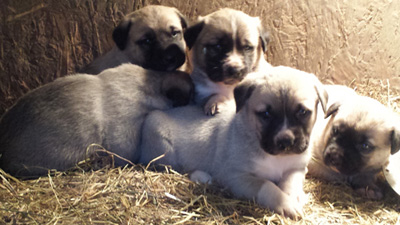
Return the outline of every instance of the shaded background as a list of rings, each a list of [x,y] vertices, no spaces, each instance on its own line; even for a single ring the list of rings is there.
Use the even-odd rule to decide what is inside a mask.
[[[26,92],[58,77],[73,73],[110,49],[113,45],[111,37],[112,30],[125,14],[149,4],[159,4],[176,7],[193,22],[200,15],[205,15],[221,7],[229,7],[241,10],[253,16],[259,16],[271,34],[271,42],[268,48],[267,59],[272,65],[286,65],[314,73],[326,82],[333,82],[346,85],[358,80],[369,78],[390,80],[391,88],[399,88],[400,81],[400,1],[380,0],[361,1],[295,0],[193,0],[188,1],[178,0],[71,0],[66,1],[50,0],[0,0],[0,115]]]

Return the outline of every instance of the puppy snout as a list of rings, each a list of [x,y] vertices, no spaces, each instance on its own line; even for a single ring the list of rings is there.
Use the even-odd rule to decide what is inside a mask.
[[[225,60],[224,64],[223,69],[225,76],[231,78],[236,79],[240,79],[245,75],[246,69],[243,63],[243,61],[240,55],[236,54],[232,53],[234,54],[229,55],[227,59]]]
[[[164,51],[163,58],[163,64],[167,65],[167,67],[171,67],[172,69],[173,70],[180,66],[184,63],[185,59],[185,54],[184,52],[179,46],[175,45],[171,45]]]
[[[228,66],[227,69],[227,74],[232,77],[239,76],[244,72],[244,69],[237,65],[232,65],[234,66]]]
[[[293,146],[295,141],[295,137],[293,133],[290,131],[286,131],[282,132],[276,136],[276,145],[280,150],[284,150],[288,148]]]
[[[327,164],[337,168],[341,166],[342,160],[342,154],[336,151],[333,151],[328,153],[327,152],[325,160]]]

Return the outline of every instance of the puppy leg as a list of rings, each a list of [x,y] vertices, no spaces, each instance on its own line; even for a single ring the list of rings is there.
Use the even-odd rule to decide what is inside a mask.
[[[190,180],[194,182],[202,183],[207,184],[212,184],[212,179],[211,175],[205,172],[200,170],[197,170],[193,172],[189,175]]]
[[[209,97],[203,107],[205,114],[209,116],[213,116],[218,113],[222,112],[224,109],[229,107],[229,102],[230,102],[226,96],[218,94],[214,94]]]
[[[174,71],[166,75],[162,83],[162,92],[168,99],[172,101],[173,107],[183,106],[189,103],[193,96],[194,90],[194,86],[191,79],[189,74],[179,71]]]
[[[149,163],[170,165],[174,167],[176,164],[175,156],[173,146],[173,142],[171,138],[171,134],[167,124],[164,122],[170,119],[161,111],[155,110],[149,114],[143,124],[142,131],[142,136],[140,148],[139,163],[146,165],[151,164]]]
[[[284,192],[277,186],[273,183],[269,181],[265,181],[259,191],[257,195],[257,202],[261,205],[267,206],[275,212],[293,219],[296,219],[302,216],[302,211],[300,206],[296,202],[291,199],[291,197]]]
[[[234,194],[239,197],[243,197],[249,199],[255,199],[257,203],[264,207],[268,208],[276,213],[295,219],[299,218],[301,215],[301,209],[298,204],[291,199],[289,195],[282,191],[277,185],[270,181],[256,177],[250,174],[229,174],[232,176],[226,177],[225,175],[224,179],[228,182],[228,186],[233,193]]]
[[[361,174],[354,176],[350,177],[348,181],[349,183],[356,192],[364,197],[365,197],[372,200],[379,200],[383,198],[383,192],[381,188],[378,185],[376,181],[377,177],[376,179],[377,174],[373,174],[367,173],[369,174]]]
[[[307,197],[303,189],[304,182],[306,171],[304,170],[291,170],[293,171],[288,171],[281,180],[278,185],[282,190],[282,191],[286,193],[291,197],[293,201],[297,202],[301,207],[306,203],[307,199]]]

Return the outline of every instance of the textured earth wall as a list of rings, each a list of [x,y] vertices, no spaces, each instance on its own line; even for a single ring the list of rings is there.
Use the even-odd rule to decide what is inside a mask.
[[[253,16],[259,16],[271,34],[271,42],[267,56],[268,61],[275,65],[285,65],[315,73],[323,80],[331,80],[337,83],[348,84],[353,80],[368,77],[391,80],[392,84],[400,84],[400,1],[382,0],[359,1],[295,0],[194,0],[187,1],[179,0],[91,0],[70,0],[66,1],[50,0],[0,0],[0,115],[24,93],[56,78],[74,72],[90,62],[93,58],[105,53],[113,45],[111,37],[112,30],[124,15],[147,4],[161,4],[176,7],[192,21],[199,15],[204,15],[222,7],[229,7],[241,10]]]

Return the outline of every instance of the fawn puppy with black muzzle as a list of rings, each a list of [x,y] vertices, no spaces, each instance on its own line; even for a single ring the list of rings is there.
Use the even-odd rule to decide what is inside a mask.
[[[176,8],[156,5],[151,5],[142,8],[127,15],[114,30],[112,35],[115,45],[110,51],[96,59],[82,70],[83,73],[93,74],[97,74],[106,69],[115,67],[124,63],[130,63],[135,64],[147,69],[162,71],[173,71],[181,67],[186,62],[186,44],[183,37],[183,33],[187,26],[187,22],[185,18]]]
[[[137,161],[138,154],[137,149],[141,136],[141,127],[145,117],[150,111],[157,109],[162,110],[189,103],[193,87],[190,77],[186,73],[178,71],[170,72],[162,72],[147,70],[132,64],[124,64],[118,67],[106,70],[96,76],[85,74],[79,74],[63,77],[30,92],[18,100],[0,119],[0,168],[14,176],[23,177],[39,176],[47,174],[49,169],[65,170],[75,166],[79,162],[94,156],[95,152],[85,150],[92,144],[99,144],[111,152],[133,162]],[[116,166],[125,165],[128,161],[116,160]]]
[[[211,179],[227,188],[237,197],[251,200],[255,199],[257,203],[278,213],[294,218],[301,214],[301,208],[304,198],[303,183],[311,153],[308,149],[310,135],[316,118],[317,108],[320,103],[324,109],[327,97],[322,85],[314,75],[287,67],[274,67],[267,71],[250,74],[235,90],[236,112],[224,111],[210,118],[203,113],[201,108],[197,106],[186,106],[164,111],[152,111],[144,122],[142,138],[140,162],[146,164],[160,157],[155,163],[169,165],[174,169],[183,173],[189,173],[192,180],[208,183]]]
[[[313,157],[308,167],[308,173],[312,176],[330,181],[338,181],[347,182],[359,193],[368,198],[377,200],[383,197],[382,189],[377,184],[377,176],[389,162],[389,156],[397,152],[400,147],[400,123],[399,116],[376,100],[365,96],[361,96],[351,89],[347,87],[339,85],[325,85],[329,98],[328,108],[326,116],[319,115],[311,139],[311,145]]]
[[[240,11],[225,8],[199,18],[197,22],[186,30],[184,36],[189,49],[189,58],[191,66],[193,70],[191,75],[195,86],[195,103],[203,106],[204,110],[207,115],[213,115],[226,108],[230,108],[234,110],[233,90],[236,86],[248,73],[266,69],[270,67],[264,57],[269,39],[268,33],[264,30],[258,17],[252,17]]]

